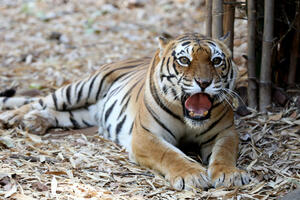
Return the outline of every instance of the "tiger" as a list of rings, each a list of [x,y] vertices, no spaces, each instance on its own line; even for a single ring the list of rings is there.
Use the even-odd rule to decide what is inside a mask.
[[[130,59],[101,66],[99,70],[82,80],[63,86],[47,96],[30,99],[25,97],[1,97],[0,101],[2,109],[18,107],[0,113],[0,127],[7,128],[18,126],[34,134],[43,134],[50,128],[58,127],[69,128],[81,128],[93,126],[98,126],[100,134],[105,138],[113,141],[127,149],[131,160],[140,165],[158,172],[163,175],[173,188],[180,190],[204,189],[223,186],[227,187],[244,185],[250,183],[250,177],[246,171],[236,167],[239,144],[239,137],[234,125],[234,112],[230,102],[232,96],[230,92],[234,89],[235,83],[238,76],[238,71],[232,59],[231,52],[222,40],[210,38],[198,33],[187,33],[173,38],[159,37],[158,47],[153,57],[146,57],[139,59]],[[187,144],[192,143],[197,144],[202,163],[188,156],[180,147],[183,143]]]

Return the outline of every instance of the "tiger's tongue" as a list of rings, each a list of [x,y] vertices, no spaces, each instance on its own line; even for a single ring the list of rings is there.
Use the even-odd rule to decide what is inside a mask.
[[[185,102],[185,108],[191,113],[199,115],[206,115],[210,109],[212,105],[212,104],[207,94],[202,93],[198,93],[189,97]]]

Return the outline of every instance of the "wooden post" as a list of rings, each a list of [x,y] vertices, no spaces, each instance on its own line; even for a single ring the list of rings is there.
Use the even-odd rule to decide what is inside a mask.
[[[247,90],[248,102],[248,106],[254,109],[257,109],[257,90],[256,63],[255,49],[256,29],[256,15],[255,0],[248,0],[248,29],[248,39],[247,37],[248,43],[248,86]]]
[[[223,35],[223,0],[213,0],[212,11],[212,23],[213,21],[212,30],[212,37],[218,39],[222,37]]]
[[[230,32],[229,38],[226,42],[227,46],[228,46],[232,53],[233,55],[233,50],[234,32],[234,27],[235,11],[235,7],[234,2],[235,4],[236,0],[225,0],[224,3],[224,17],[223,21],[224,33],[223,33],[224,35]]]
[[[212,37],[212,0],[206,0],[206,17],[207,15],[206,22],[206,36],[211,37]]]
[[[294,34],[293,39],[292,47],[290,53],[290,63],[288,77],[288,83],[289,85],[293,85],[295,84],[296,74],[297,62],[299,58],[299,54],[300,36],[300,32],[299,34],[300,26],[300,12],[296,12],[295,24],[295,28],[296,30]]]
[[[272,73],[271,66],[271,61],[272,51],[274,22],[274,0],[265,0],[264,11],[264,29],[263,34],[262,55],[261,65],[260,82],[259,103],[259,108],[261,112],[265,112],[267,111],[267,107],[270,106],[271,102],[271,71]]]

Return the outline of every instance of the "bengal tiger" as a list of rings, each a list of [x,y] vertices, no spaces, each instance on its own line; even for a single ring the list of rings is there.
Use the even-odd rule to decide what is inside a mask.
[[[204,188],[226,186],[238,186],[250,183],[250,178],[246,171],[236,168],[239,138],[234,126],[234,114],[230,103],[231,95],[237,76],[237,70],[232,60],[231,53],[222,40],[212,39],[197,33],[188,33],[171,39],[163,37],[159,37],[159,47],[152,58],[133,59],[104,65],[91,76],[65,86],[59,89],[45,97],[32,99],[21,97],[2,97],[0,101],[3,109],[22,106],[16,109],[6,111],[0,114],[0,123],[3,129],[19,125],[30,132],[37,134],[44,134],[48,128],[61,127],[80,128],[92,126],[99,126],[99,134],[125,147],[129,154],[130,159],[141,165],[157,171],[165,176],[174,188],[180,190],[191,190],[195,188]],[[202,165],[186,155],[179,147],[183,143],[195,143],[199,146]],[[207,169],[202,163],[208,163]]]

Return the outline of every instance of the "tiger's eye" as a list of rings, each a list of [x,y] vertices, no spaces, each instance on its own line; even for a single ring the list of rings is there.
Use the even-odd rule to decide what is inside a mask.
[[[222,60],[220,57],[215,57],[215,59],[214,57],[212,61],[213,65],[217,65],[221,64]]]
[[[183,56],[183,57],[178,58],[179,64],[185,66],[189,65],[190,64],[190,60],[186,57]]]

